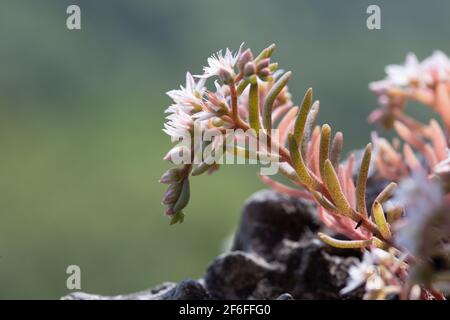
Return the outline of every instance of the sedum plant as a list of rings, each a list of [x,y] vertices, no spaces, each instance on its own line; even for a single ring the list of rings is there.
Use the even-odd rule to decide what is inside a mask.
[[[316,125],[320,102],[313,99],[313,90],[309,88],[298,105],[292,99],[287,85],[293,74],[282,70],[271,60],[276,45],[271,45],[256,55],[249,49],[240,48],[237,52],[221,51],[210,57],[202,75],[193,76],[187,72],[185,85],[167,93],[174,103],[166,109],[168,116],[163,130],[177,143],[164,158],[176,165],[162,175],[160,182],[169,185],[162,201],[172,224],[182,222],[190,196],[189,178],[216,171],[228,156],[244,158],[248,163],[259,163],[263,166],[274,166],[283,178],[262,172],[260,178],[265,184],[280,192],[315,202],[320,219],[330,232],[317,234],[323,242],[334,247],[364,251],[362,262],[350,268],[348,284],[341,292],[345,294],[361,286],[365,288],[365,299],[385,299],[394,295],[404,299],[443,299],[450,290],[449,256],[450,252],[450,199],[448,195],[450,179],[450,163],[447,133],[450,127],[450,61],[442,52],[437,52],[421,63],[410,53],[404,66],[387,66],[387,79],[372,83],[369,87],[379,96],[380,107],[370,115],[369,120],[394,128],[400,138],[391,142],[374,134],[357,161],[354,152],[341,162],[343,134],[332,130],[329,124]],[[433,108],[444,123],[444,130],[435,119],[424,125],[406,115],[405,106],[412,99]],[[368,197],[369,179],[381,180],[385,186],[373,200]]]

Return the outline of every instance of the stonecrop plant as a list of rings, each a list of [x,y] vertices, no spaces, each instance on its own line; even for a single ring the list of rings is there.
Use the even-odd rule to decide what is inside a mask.
[[[166,205],[166,214],[171,220],[171,224],[183,222],[185,209],[190,199],[189,179],[193,176],[216,171],[227,156],[245,158],[248,162],[275,165],[277,171],[259,175],[262,181],[277,191],[314,202],[320,219],[328,231],[319,233],[318,237],[329,246],[364,251],[361,263],[350,268],[347,286],[341,290],[344,295],[360,287],[364,288],[364,299],[387,299],[393,297],[404,299],[443,299],[450,291],[450,164],[448,133],[450,129],[450,59],[443,53],[438,51],[421,63],[413,54],[409,54],[404,65],[391,65],[386,67],[387,79],[370,84],[370,89],[377,94],[380,106],[369,116],[369,120],[395,129],[399,137],[390,142],[373,132],[371,142],[360,152],[352,153],[342,161],[343,135],[340,131],[333,133],[329,124],[316,125],[320,102],[314,101],[312,88],[307,90],[300,104],[296,105],[287,87],[292,72],[284,72],[271,59],[276,45],[271,45],[256,55],[249,49],[240,48],[237,52],[221,51],[210,57],[202,75],[193,76],[187,72],[185,85],[167,93],[174,103],[166,110],[168,115],[164,130],[177,143],[164,158],[177,165],[162,175],[160,182],[169,185],[162,202]],[[405,112],[408,101],[420,102],[436,112],[438,119],[423,124],[408,116]],[[279,179],[274,173],[284,175],[285,179]],[[373,189],[380,190],[373,196]]]

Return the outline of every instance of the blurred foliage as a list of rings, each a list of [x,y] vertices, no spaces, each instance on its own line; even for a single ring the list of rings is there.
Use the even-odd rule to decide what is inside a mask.
[[[223,242],[237,224],[241,207],[247,196],[262,187],[255,174],[257,168],[248,166],[227,166],[214,176],[192,179],[192,199],[184,224],[169,227],[160,201],[164,188],[156,181],[167,166],[161,159],[169,147],[169,139],[161,131],[165,108],[170,101],[163,93],[183,82],[185,70],[199,73],[208,55],[224,47],[237,48],[243,40],[256,51],[273,42],[279,46],[274,58],[295,73],[289,87],[298,101],[307,87],[312,86],[322,105],[320,121],[333,123],[333,127],[344,132],[347,150],[366,144],[373,127],[366,124],[367,113],[375,106],[375,98],[367,89],[368,82],[382,78],[385,64],[402,62],[407,51],[415,51],[421,59],[437,48],[450,53],[450,3],[442,1],[324,1],[214,1],[192,0],[188,1],[100,0],[95,1],[31,0],[2,0],[0,7],[0,298],[56,298],[67,293],[65,268],[71,264],[80,265],[82,272],[82,290],[104,294],[115,294],[143,289],[161,282],[200,277],[207,263],[219,253]],[[82,8],[82,31],[69,31],[65,28],[66,6],[76,3]],[[367,5],[378,3],[382,9],[382,31],[368,31],[365,25]],[[429,118],[428,111],[413,108],[413,114]]]

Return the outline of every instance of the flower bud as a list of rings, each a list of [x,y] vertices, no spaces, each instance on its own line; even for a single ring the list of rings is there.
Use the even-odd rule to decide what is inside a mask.
[[[164,195],[162,201],[163,204],[168,205],[176,203],[180,195],[182,188],[182,184],[178,183],[173,183],[175,184],[171,184]]]
[[[263,68],[265,69],[261,69],[258,73],[258,76],[262,79],[264,79],[268,77],[271,73],[269,69],[270,68]]]
[[[256,73],[256,65],[252,62],[248,62],[245,66],[243,71],[245,76],[248,77]]]
[[[225,68],[220,68],[218,72],[218,75],[224,84],[229,84],[233,82],[234,80],[234,76],[235,76],[233,71]]]
[[[165,215],[169,217],[171,217],[175,215],[175,211],[173,210],[173,206],[171,205],[172,206],[168,206],[165,211]]]
[[[170,184],[181,181],[183,170],[179,168],[172,168],[168,170],[161,176],[161,177],[159,181],[161,183],[166,184]]]
[[[257,70],[259,71],[263,69],[268,68],[270,64],[270,59],[268,58],[264,59],[262,59],[257,65]]]
[[[244,70],[245,65],[249,62],[253,60],[253,54],[251,50],[249,49],[248,49],[243,52],[242,53],[239,59],[238,66],[240,71],[243,72]]]
[[[190,186],[189,179],[187,178],[185,179],[184,179],[182,184],[180,184],[181,186],[181,191],[176,202],[173,206],[173,209],[175,213],[177,213],[184,209],[188,203],[190,198]]]

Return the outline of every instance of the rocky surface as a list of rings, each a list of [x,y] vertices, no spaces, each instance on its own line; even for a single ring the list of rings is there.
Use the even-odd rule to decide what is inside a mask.
[[[109,297],[77,292],[64,297],[62,299],[104,299],[178,300],[189,299],[197,300],[210,299],[278,299],[282,300],[297,299],[360,299],[358,291],[346,297],[339,296],[339,291],[346,283],[348,267],[357,261],[360,252],[332,250],[317,239],[316,234],[322,225],[316,218],[313,204],[304,200],[289,197],[273,191],[263,190],[253,195],[245,204],[240,225],[231,250],[215,258],[207,268],[204,277],[198,280],[186,280],[179,283],[165,283],[146,291],[130,294]]]
[[[79,292],[73,293],[61,298],[65,300],[201,300],[210,299],[210,296],[204,287],[199,281],[191,280],[184,280],[178,284],[169,282],[161,284],[151,289],[135,293],[113,296],[104,296]]]

